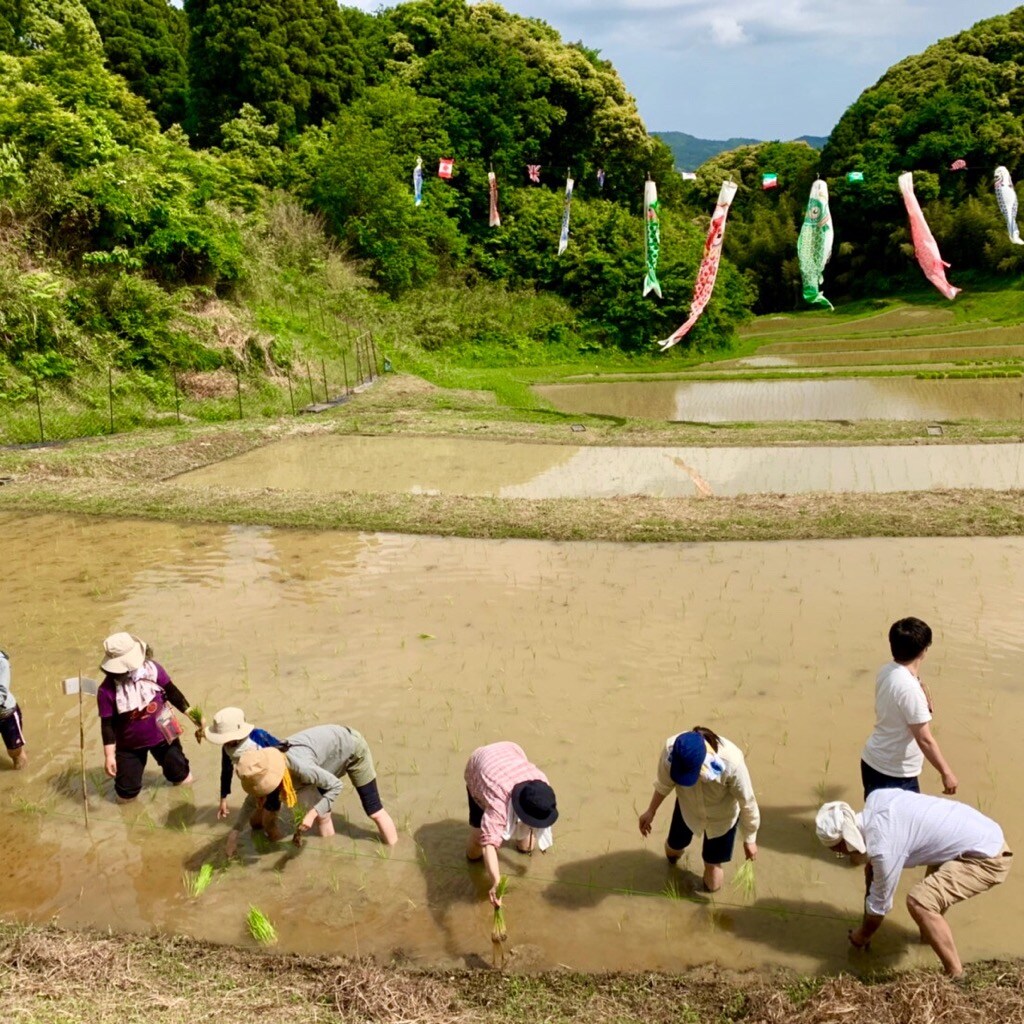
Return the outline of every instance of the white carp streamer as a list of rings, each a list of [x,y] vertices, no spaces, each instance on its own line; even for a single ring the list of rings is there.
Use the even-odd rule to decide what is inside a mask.
[[[998,166],[994,174],[994,188],[997,204],[1005,220],[1010,241],[1017,245],[1024,245],[1024,241],[1021,237],[1017,223],[1018,205],[1018,198],[1008,169],[1004,166]]]

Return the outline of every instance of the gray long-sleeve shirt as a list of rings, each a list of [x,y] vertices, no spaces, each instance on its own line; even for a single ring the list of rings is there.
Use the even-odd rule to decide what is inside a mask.
[[[314,807],[318,816],[327,815],[344,787],[341,779],[359,748],[357,737],[346,727],[335,725],[324,725],[313,727],[286,738],[287,749],[285,755],[296,790],[304,786],[312,786],[318,789],[321,795]],[[238,815],[235,828],[241,829],[255,809],[255,801],[248,796]]]

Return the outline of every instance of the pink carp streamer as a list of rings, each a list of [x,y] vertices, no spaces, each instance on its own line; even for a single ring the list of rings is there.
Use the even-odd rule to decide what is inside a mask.
[[[719,266],[728,211],[737,190],[737,184],[731,181],[725,181],[722,185],[706,239],[703,257],[698,273],[688,319],[668,338],[659,343],[661,352],[666,351],[678,343],[691,329],[707,305],[712,294]]]
[[[951,285],[946,279],[945,270],[951,265],[942,260],[937,244],[926,221],[914,191],[912,171],[899,175],[898,182],[907,209],[916,258],[925,276],[945,297],[951,300],[962,290]]]
[[[488,171],[489,193],[489,227],[499,227],[501,223],[500,215],[498,205],[498,187],[496,175],[493,171]]]

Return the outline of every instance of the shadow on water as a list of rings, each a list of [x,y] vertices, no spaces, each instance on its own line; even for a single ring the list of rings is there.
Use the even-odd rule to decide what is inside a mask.
[[[671,866],[663,855],[649,850],[630,851],[618,851],[561,865],[555,871],[555,883],[544,892],[544,898],[556,906],[574,909],[597,907],[608,895],[659,894],[667,891],[671,885],[682,896],[696,895],[701,882],[700,876],[684,867]]]
[[[413,835],[417,851],[417,860],[425,878],[427,899],[431,915],[444,937],[444,947],[447,954],[464,961],[467,966],[480,966],[481,959],[477,950],[462,948],[466,936],[458,934],[452,919],[455,909],[460,906],[468,907],[485,900],[489,886],[487,873],[482,864],[468,862],[465,853],[465,845],[469,829],[466,822],[452,819],[422,825]],[[503,857],[503,870],[508,860]]]
[[[761,944],[769,949],[817,959],[813,973],[841,969],[861,974],[895,965],[909,947],[919,944],[917,932],[896,920],[888,919],[873,939],[870,953],[856,950],[848,943],[847,932],[861,920],[856,909],[845,909],[828,902],[793,899],[765,898],[746,905],[714,905],[714,927],[744,942]],[[851,881],[855,890],[862,887],[859,872],[851,872]]]
[[[815,835],[814,818],[818,807],[824,802],[840,799],[844,792],[840,786],[825,787],[806,804],[772,806],[761,803],[761,826],[758,832],[757,841],[759,848],[777,853],[815,857],[825,852]]]

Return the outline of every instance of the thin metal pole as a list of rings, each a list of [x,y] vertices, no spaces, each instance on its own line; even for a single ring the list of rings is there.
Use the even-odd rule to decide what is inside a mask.
[[[244,419],[241,387],[241,379],[240,368],[236,367],[235,369],[236,381],[236,389],[238,405],[239,419]]]
[[[177,374],[176,369],[172,367],[172,377],[174,386],[175,404],[176,420],[179,425],[181,421],[180,410],[180,398]]]
[[[286,371],[291,409],[293,417],[296,413],[294,395],[290,373],[290,368],[285,370]]]
[[[79,669],[78,682],[78,706],[80,733],[80,769],[82,786],[84,817],[86,828],[89,828],[89,809],[85,762],[84,722],[82,696],[82,673]]]
[[[307,376],[310,392],[310,400],[314,405],[316,401],[313,386],[312,378],[308,359],[306,362]]]
[[[322,377],[325,395],[325,402],[329,402],[329,395],[326,371],[325,365],[325,361],[322,357],[321,363]]]
[[[347,360],[343,349],[341,352],[341,356],[343,364],[343,370],[345,390],[346,395],[350,394],[349,382],[347,368]]]
[[[109,415],[109,425],[111,435],[115,432],[114,422],[113,401],[112,372],[112,367],[108,367],[108,393]]]
[[[44,443],[45,439],[44,434],[43,421],[40,392],[38,378],[35,381],[35,396],[36,400],[40,443]]]

